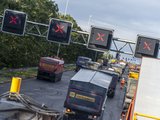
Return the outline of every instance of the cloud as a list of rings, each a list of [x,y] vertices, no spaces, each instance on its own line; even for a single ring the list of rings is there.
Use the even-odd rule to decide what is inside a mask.
[[[159,32],[160,34],[160,28],[159,30],[160,22],[159,23],[160,19],[159,13],[160,9],[160,1],[158,0],[107,0],[69,0],[69,4],[68,6],[67,13],[71,14],[82,28],[88,31],[89,30],[88,25],[88,20],[90,15],[92,15],[91,21],[90,24],[93,24],[99,26],[103,26],[115,29],[115,31],[114,35],[121,38],[130,39],[133,41],[135,41],[137,34],[141,34],[149,36],[158,37],[156,38],[160,37]],[[61,12],[65,10],[65,5],[67,0],[54,0],[58,3]]]

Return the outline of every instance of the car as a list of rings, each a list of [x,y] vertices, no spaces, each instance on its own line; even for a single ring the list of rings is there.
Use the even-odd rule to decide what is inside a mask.
[[[78,56],[76,63],[76,69],[75,70],[76,72],[80,70],[80,68],[84,67],[85,65],[86,67],[87,62],[92,61],[92,59],[88,57],[80,56]]]

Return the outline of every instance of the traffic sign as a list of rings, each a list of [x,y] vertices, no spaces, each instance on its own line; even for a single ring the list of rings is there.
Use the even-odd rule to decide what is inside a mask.
[[[70,22],[57,19],[52,18],[50,21],[49,27],[48,31],[47,40],[54,42],[66,44],[69,44],[70,43],[70,39],[72,28],[72,23]]]
[[[3,33],[4,32],[12,34],[20,35],[24,35],[26,23],[27,16],[26,13],[18,11],[7,9],[4,11],[4,16],[2,21],[2,25],[1,29]]]
[[[136,57],[140,57],[145,56],[152,57],[156,58],[158,54],[159,48],[159,39],[152,38],[148,37],[140,36],[138,35],[136,47],[135,54]]]
[[[89,36],[89,38],[87,47],[90,49],[92,49],[98,51],[105,51],[110,49],[111,45],[111,43],[113,35],[113,30],[102,28],[97,27],[93,26],[91,26],[90,38]]]

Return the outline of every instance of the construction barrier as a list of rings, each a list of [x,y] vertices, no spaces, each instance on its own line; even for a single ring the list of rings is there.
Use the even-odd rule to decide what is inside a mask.
[[[23,80],[19,77],[14,77],[13,76],[11,85],[10,89],[10,93],[18,93],[19,95],[21,84],[21,80]]]

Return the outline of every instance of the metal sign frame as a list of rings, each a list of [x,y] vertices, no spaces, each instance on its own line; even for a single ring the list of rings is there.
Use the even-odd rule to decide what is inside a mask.
[[[30,21],[26,21],[26,27],[25,34],[39,37],[46,38],[48,31],[48,29],[49,25],[47,24],[39,23]],[[132,46],[135,45],[135,42],[133,42],[126,40],[118,38],[113,38],[111,45],[112,46],[114,47],[110,49],[110,51],[117,52],[130,55],[134,55],[134,51]],[[87,46],[89,35],[90,33],[88,32],[73,30],[73,28],[71,32],[77,34],[77,37],[73,39],[72,37],[73,37],[71,34],[71,38],[70,42],[74,44],[77,44]],[[128,46],[128,48],[131,52],[124,51],[123,49],[127,48]],[[123,43],[123,45],[122,46],[118,45],[118,41],[119,42]],[[0,20],[3,19],[3,16],[0,16]],[[117,47],[120,46],[120,48]],[[2,27],[1,25],[0,27]]]

